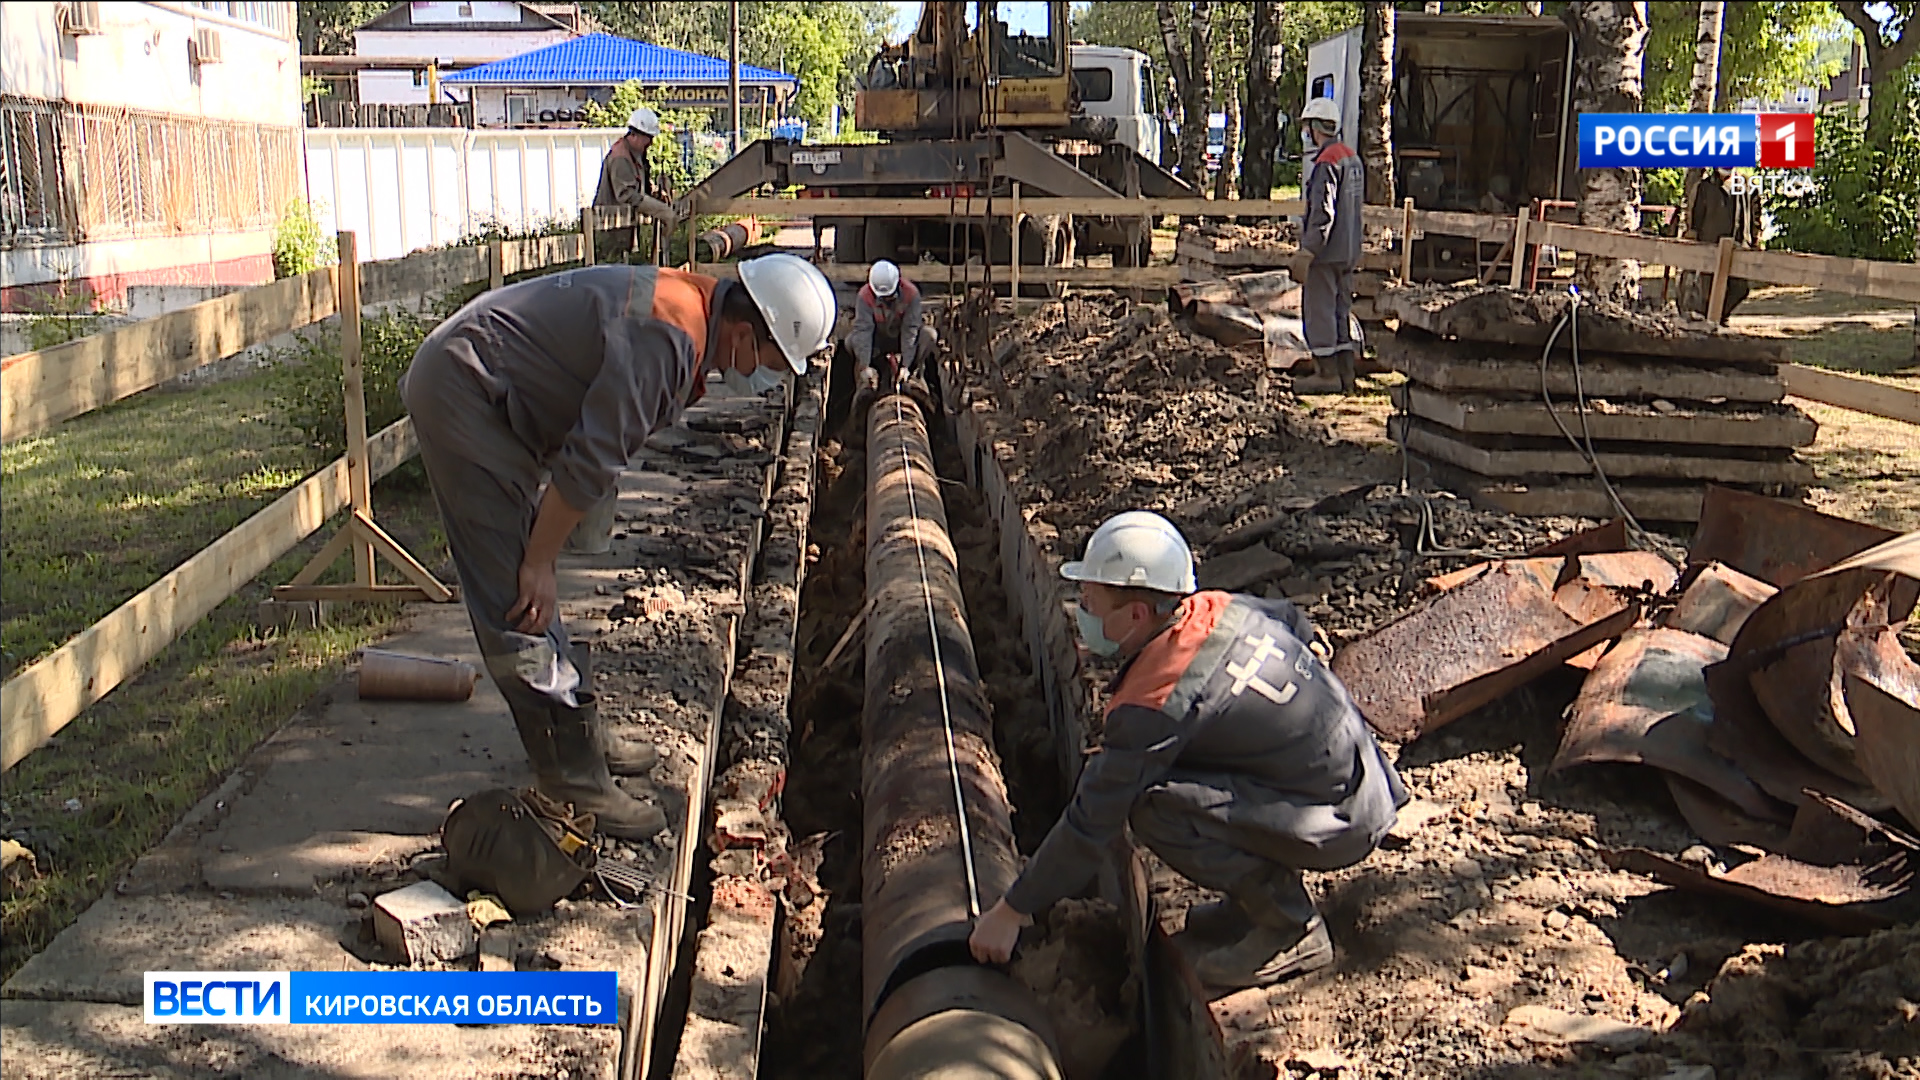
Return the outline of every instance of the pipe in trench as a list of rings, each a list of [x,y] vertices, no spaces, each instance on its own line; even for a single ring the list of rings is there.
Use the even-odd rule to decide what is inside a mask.
[[[869,1080],[918,1076],[945,1069],[1025,1080],[1058,1080],[1058,1048],[1042,1008],[1026,988],[1000,971],[975,965],[965,947],[975,911],[994,904],[1016,877],[1018,866],[1008,795],[993,746],[991,713],[979,674],[924,416],[912,397],[891,394],[875,401],[868,418],[866,686],[862,735],[863,832],[863,1019],[866,1025],[865,1063]]]

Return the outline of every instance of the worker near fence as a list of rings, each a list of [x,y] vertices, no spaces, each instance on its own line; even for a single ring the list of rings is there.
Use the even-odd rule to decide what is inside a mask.
[[[1188,912],[1186,937],[1199,953],[1193,970],[1209,985],[1225,989],[1267,985],[1332,963],[1332,941],[1302,880],[1302,871],[1342,869],[1366,858],[1392,825],[1408,794],[1345,690],[1326,665],[1327,649],[1311,623],[1288,601],[1196,589],[1193,559],[1180,531],[1157,514],[1132,510],[1102,523],[1087,543],[1084,560],[1064,564],[1061,576],[1079,585],[1078,632],[1088,651],[1122,661],[1109,692],[1101,747],[1086,761],[1067,809],[1002,899],[981,917],[970,938],[973,955],[983,962],[1005,962],[1030,916],[1086,885],[1125,826],[1168,865],[1201,887],[1226,893],[1227,900]]]
[[[665,827],[663,811],[616,786],[613,774],[638,775],[658,759],[653,747],[608,739],[559,615],[555,558],[587,509],[613,494],[617,478],[643,442],[703,396],[708,374],[719,374],[735,392],[762,394],[807,371],[809,357],[826,346],[838,310],[831,287],[817,268],[793,255],[772,255],[739,264],[739,284],[653,266],[598,266],[550,275],[485,293],[438,326],[418,349],[401,385],[486,669],[507,701],[542,794],[596,816],[599,830],[621,839],[642,840]]]
[[[1300,232],[1299,248],[1289,264],[1290,275],[1302,285],[1301,306],[1304,335],[1319,374],[1334,376],[1343,392],[1357,389],[1356,363],[1360,346],[1352,334],[1351,303],[1354,271],[1362,252],[1365,175],[1363,162],[1353,149],[1338,140],[1339,106],[1329,98],[1316,98],[1303,109],[1301,121],[1312,148],[1312,162],[1305,186],[1305,213]]]
[[[615,141],[605,157],[593,202],[594,207],[626,206],[664,226],[670,227],[679,223],[681,217],[670,204],[654,196],[650,180],[650,168],[647,157],[648,151],[660,129],[660,118],[651,108],[641,107],[631,112],[624,135]]]
[[[871,387],[885,381],[890,391],[893,381],[917,374],[924,376],[936,404],[942,401],[938,368],[933,359],[937,338],[934,328],[925,325],[921,292],[911,281],[905,279],[896,263],[882,259],[871,266],[868,283],[859,290],[854,306],[854,321],[846,341],[864,385]]]

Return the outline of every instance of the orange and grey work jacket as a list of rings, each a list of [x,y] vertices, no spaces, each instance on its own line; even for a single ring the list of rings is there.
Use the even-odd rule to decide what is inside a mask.
[[[650,169],[644,157],[634,157],[623,138],[615,141],[605,157],[593,203],[595,207],[622,205],[633,207],[636,212],[655,219],[665,219],[673,216],[673,207],[649,194]]]
[[[484,443],[499,429],[489,424],[465,423],[448,412],[467,399],[489,403],[522,445],[550,472],[553,485],[571,507],[592,507],[613,490],[618,475],[651,434],[675,422],[682,410],[703,396],[702,362],[717,329],[725,291],[740,285],[678,270],[610,264],[548,275],[486,293],[438,326],[420,347],[400,389],[424,439],[433,438],[445,451],[484,463],[501,451]],[[483,398],[452,381],[474,379]]]
[[[1124,667],[1111,690],[1101,745],[1085,764],[1068,807],[1004,897],[1015,911],[1031,915],[1079,888],[1095,873],[1144,792],[1182,774],[1231,778],[1234,803],[1226,812],[1236,846],[1296,869],[1335,869],[1364,859],[1392,825],[1408,795],[1342,684],[1308,648],[1313,626],[1291,603],[1209,590],[1187,597],[1169,625]]]
[[[879,298],[870,284],[862,286],[857,295],[854,323],[847,340],[848,349],[861,366],[870,365],[876,352],[883,355],[897,351],[901,357],[903,369],[910,370],[919,357],[919,341],[923,324],[923,305],[920,292],[912,282],[903,278],[892,297]]]

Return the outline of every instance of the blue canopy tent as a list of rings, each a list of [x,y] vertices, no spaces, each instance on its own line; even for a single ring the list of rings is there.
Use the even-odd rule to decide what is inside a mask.
[[[442,79],[442,86],[471,90],[478,127],[520,127],[570,125],[581,121],[580,109],[588,99],[606,103],[615,87],[638,81],[663,108],[724,110],[729,105],[729,65],[726,60],[596,32],[462,71]],[[769,123],[799,89],[798,76],[744,64],[738,68],[743,112],[758,109]]]

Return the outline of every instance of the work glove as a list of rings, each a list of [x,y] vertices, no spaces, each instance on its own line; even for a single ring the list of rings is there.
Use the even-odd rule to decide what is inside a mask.
[[[1310,268],[1314,260],[1313,254],[1303,249],[1295,252],[1288,260],[1287,269],[1296,284],[1304,285]]]

